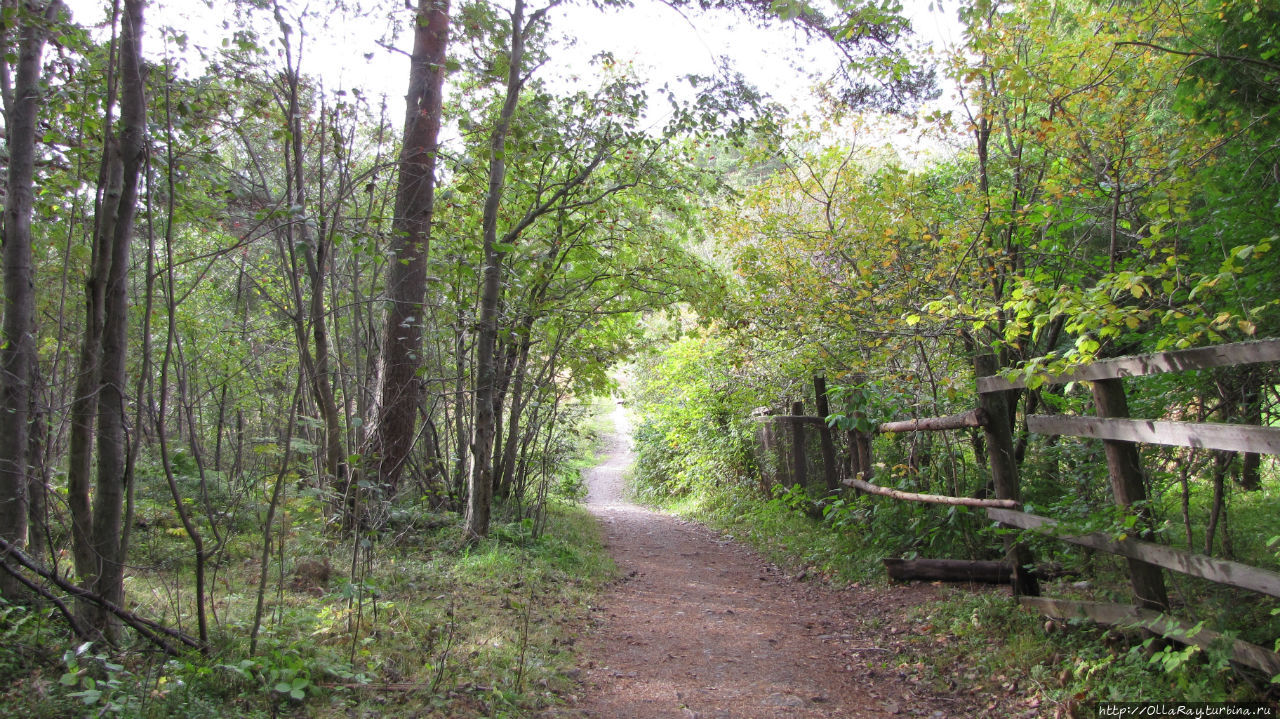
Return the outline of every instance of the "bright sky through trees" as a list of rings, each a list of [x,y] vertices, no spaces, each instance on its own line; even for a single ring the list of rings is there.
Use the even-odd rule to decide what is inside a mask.
[[[659,2],[643,0],[628,8],[604,11],[586,4],[564,4],[551,17],[552,34],[565,40],[538,74],[553,83],[567,83],[589,69],[592,56],[610,51],[618,62],[630,63],[657,88],[687,74],[713,75],[727,62],[775,100],[787,107],[801,107],[813,101],[812,86],[831,77],[839,62],[831,48],[812,47],[794,27],[761,27],[730,12],[684,13]],[[330,90],[359,88],[371,100],[386,96],[389,118],[400,118],[407,71],[408,35],[403,31],[411,14],[400,4],[372,2],[369,10],[337,10],[326,16],[309,3],[300,6],[308,15],[299,22],[297,3],[280,3],[284,19],[304,32],[301,67],[304,73],[320,78]],[[224,43],[233,43],[236,29],[251,16],[245,12],[228,10],[229,3],[153,0],[149,10],[148,35],[162,26],[187,35],[187,51],[180,50],[170,37],[169,50],[195,73]],[[903,6],[921,42],[935,48],[954,45],[960,40],[954,9],[936,9],[937,3],[907,0]],[[76,22],[102,25],[110,4],[95,0],[67,0]],[[263,11],[251,22],[265,43],[280,35],[269,15]],[[154,39],[144,51],[157,62],[165,51]]]

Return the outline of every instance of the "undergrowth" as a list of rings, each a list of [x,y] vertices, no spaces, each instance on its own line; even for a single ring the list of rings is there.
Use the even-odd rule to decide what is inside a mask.
[[[53,608],[0,604],[0,674],[8,679],[0,690],[0,717],[111,717],[149,718],[414,716],[419,717],[520,717],[556,704],[574,687],[575,647],[592,596],[617,571],[603,549],[596,521],[577,501],[584,493],[580,471],[593,463],[600,427],[587,423],[577,435],[575,457],[560,467],[544,517],[518,519],[499,508],[487,539],[465,542],[460,515],[432,511],[427,504],[397,507],[386,531],[376,537],[334,538],[311,518],[317,500],[301,493],[284,503],[289,554],[282,563],[273,554],[263,625],[253,652],[248,641],[256,597],[259,550],[249,538],[228,547],[211,580],[211,647],[209,653],[167,657],[144,645],[113,646],[76,641]],[[131,609],[192,632],[194,615],[190,586],[173,584],[173,563],[183,561],[183,538],[167,531],[139,532],[136,554],[144,564],[127,581]]]
[[[546,531],[534,538],[530,521],[495,525],[491,538],[466,546],[457,541],[462,526],[456,517],[442,518],[438,527],[380,549],[377,564],[358,588],[341,578],[324,587],[285,583],[255,655],[250,657],[239,630],[250,608],[240,572],[214,600],[227,605],[211,654],[164,658],[138,646],[125,651],[74,642],[50,610],[4,605],[0,610],[0,671],[10,679],[0,698],[0,716],[27,717],[113,716],[144,717],[300,716],[339,717],[410,712],[423,717],[516,716],[553,704],[572,686],[565,674],[576,664],[573,648],[592,595],[614,570],[601,548],[595,521],[580,507],[556,502],[549,507]],[[143,581],[130,588],[138,595],[162,590]],[[351,601],[356,592],[363,592],[363,602]]]

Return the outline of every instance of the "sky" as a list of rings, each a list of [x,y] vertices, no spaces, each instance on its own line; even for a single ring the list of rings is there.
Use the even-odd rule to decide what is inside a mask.
[[[634,7],[604,12],[583,3],[567,3],[555,9],[550,17],[554,31],[573,40],[576,46],[556,51],[550,64],[540,69],[544,75],[566,77],[580,71],[592,55],[608,49],[621,61],[633,61],[638,71],[647,72],[657,84],[689,73],[712,74],[718,56],[727,56],[751,80],[777,100],[793,106],[810,100],[807,91],[812,81],[803,75],[829,75],[834,69],[832,54],[820,50],[806,50],[794,31],[786,28],[763,29],[725,12],[689,18],[656,0],[639,0]],[[315,12],[332,4],[326,0],[281,0],[286,18],[296,25],[299,7],[312,14],[301,22],[307,36],[302,63],[304,72],[322,77],[331,89],[359,87],[373,96],[386,94],[394,105],[402,105],[407,72],[408,32],[393,40],[389,30],[396,21],[403,28],[411,14],[402,0],[363,1],[380,9],[358,16]],[[226,10],[229,4],[215,0],[151,0],[143,50],[154,60],[163,55],[157,29],[165,24],[186,32],[192,45],[216,50],[234,25]],[[953,10],[938,12],[928,0],[904,0],[904,9],[921,37],[935,46],[959,40]],[[67,0],[76,20],[84,24],[102,17],[109,0]],[[273,22],[264,13],[258,25],[264,37],[279,36]]]

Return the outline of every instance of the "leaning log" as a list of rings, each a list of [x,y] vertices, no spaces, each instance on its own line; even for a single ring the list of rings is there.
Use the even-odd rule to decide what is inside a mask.
[[[176,656],[181,653],[178,648],[165,640],[162,635],[173,638],[191,648],[204,650],[205,646],[196,639],[180,631],[133,613],[113,603],[100,595],[72,584],[54,572],[42,567],[18,547],[0,538],[0,570],[16,577],[21,576],[21,569],[25,569],[48,581],[74,597],[91,602],[117,617],[167,654]],[[69,612],[64,612],[77,634],[86,629],[76,621],[71,621]],[[23,583],[31,587],[35,582],[24,578]]]
[[[1012,572],[1010,565],[999,560],[901,559],[883,557],[882,561],[891,579],[897,581],[928,581],[977,582],[995,584],[1009,584]]]
[[[960,506],[983,507],[991,507],[1013,509],[1018,506],[1018,502],[1010,499],[983,499],[916,493],[903,491],[880,486],[855,478],[847,478],[841,482],[845,485],[870,493],[889,497],[901,500]]]
[[[1011,571],[1010,565],[1001,560],[904,559],[882,558],[890,579],[897,581],[955,581],[1006,584],[1010,581]],[[1056,563],[1044,563],[1033,568],[1030,573],[1038,579],[1046,580],[1078,575],[1078,570],[1066,568]]]

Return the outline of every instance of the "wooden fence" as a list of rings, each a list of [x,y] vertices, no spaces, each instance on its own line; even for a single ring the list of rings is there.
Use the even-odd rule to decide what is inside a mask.
[[[798,402],[787,416],[760,416],[763,453],[784,451],[786,471],[761,480],[806,483],[810,476],[806,432],[814,426],[822,447],[822,473],[829,488],[838,482],[858,490],[897,499],[983,507],[989,517],[1003,526],[1049,535],[1056,539],[1125,557],[1135,605],[1042,598],[1030,570],[1031,556],[1023,544],[1011,536],[1005,540],[1014,593],[1023,605],[1055,618],[1085,617],[1101,623],[1142,627],[1187,644],[1225,648],[1233,660],[1274,675],[1280,674],[1280,656],[1268,649],[1199,628],[1170,615],[1164,569],[1280,598],[1280,573],[1127,537],[1120,540],[1106,533],[1064,534],[1055,519],[1021,512],[1017,466],[1008,422],[992,422],[989,418],[1010,416],[1009,392],[1027,387],[1025,379],[997,375],[993,357],[978,357],[976,361],[979,408],[959,415],[884,423],[875,428],[880,433],[934,431],[982,427],[996,496],[981,499],[912,493],[875,485],[872,480],[869,434],[849,433],[850,452],[842,472],[836,464],[830,428],[826,428],[825,385],[815,381],[820,417],[804,416]],[[1067,374],[1039,377],[1042,384],[1090,382],[1096,416],[1026,416],[1027,431],[1037,434],[1091,438],[1103,441],[1113,499],[1120,507],[1142,507],[1146,499],[1137,443],[1280,455],[1280,428],[1231,424],[1158,421],[1130,418],[1123,378],[1182,371],[1280,361],[1280,339],[1258,341],[1102,360],[1076,369]]]

